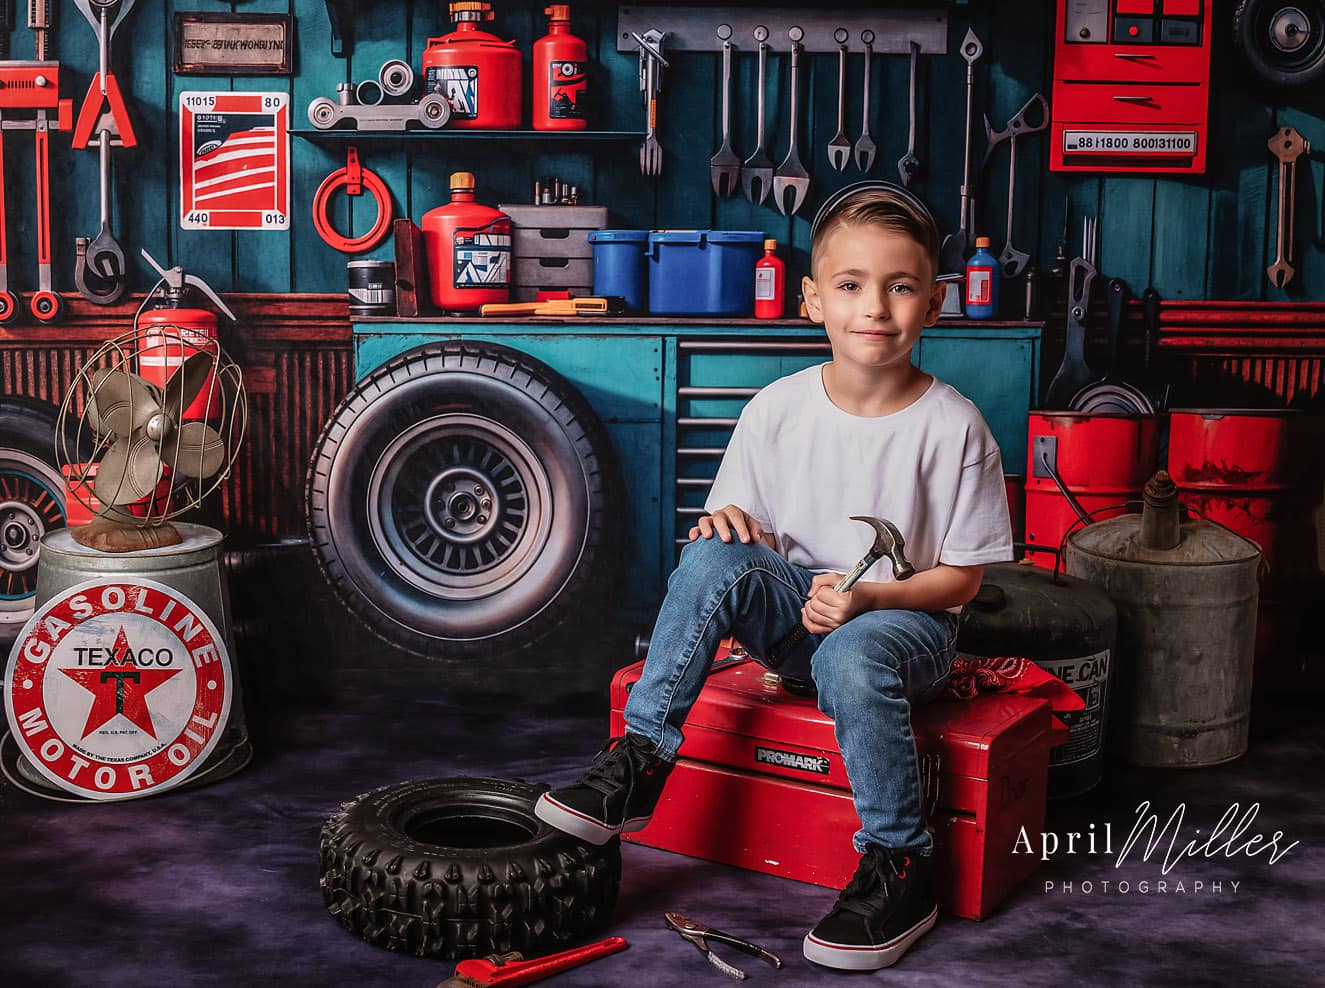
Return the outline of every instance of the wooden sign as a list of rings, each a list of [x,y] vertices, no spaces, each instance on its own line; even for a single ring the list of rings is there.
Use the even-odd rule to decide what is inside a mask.
[[[231,75],[289,75],[292,71],[293,16],[271,14],[174,13],[174,73],[179,74]]]

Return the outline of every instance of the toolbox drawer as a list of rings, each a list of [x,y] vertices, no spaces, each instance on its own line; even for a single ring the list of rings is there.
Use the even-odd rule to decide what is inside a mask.
[[[1136,46],[1119,51],[1116,46],[1073,44],[1062,47],[1056,76],[1063,81],[1092,83],[1121,82],[1173,84],[1203,82],[1208,78],[1210,54],[1208,50],[1198,45],[1190,46],[1160,45]]]
[[[504,204],[497,207],[511,217],[513,253],[515,257],[558,258],[592,258],[593,252],[587,238],[589,233],[607,226],[608,208],[599,206],[539,206]]]
[[[1056,107],[1055,122],[1061,121],[1069,127],[1079,123],[1099,123],[1125,127],[1135,125],[1151,127],[1158,125],[1204,123],[1207,116],[1207,89],[1198,85],[1187,85],[1100,83],[1063,83],[1056,84],[1054,91]]]

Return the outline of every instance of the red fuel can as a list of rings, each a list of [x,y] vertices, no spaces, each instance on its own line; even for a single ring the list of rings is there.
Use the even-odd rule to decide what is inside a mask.
[[[425,92],[443,95],[452,106],[449,127],[457,129],[515,129],[521,123],[522,58],[513,41],[506,41],[478,29],[478,22],[493,20],[491,4],[477,0],[450,3],[449,9],[457,30],[442,37],[429,39],[422,58]]]
[[[451,174],[451,202],[428,211],[423,217],[422,228],[429,269],[431,294],[435,305],[444,311],[475,311],[483,304],[509,302],[511,274],[511,220],[505,213],[474,201],[475,176],[468,171]]]
[[[531,109],[532,125],[535,130],[583,130],[588,124],[585,101],[587,86],[587,45],[583,40],[570,33],[569,5],[559,4],[548,6],[544,12],[550,19],[549,33],[533,45],[533,86]]]

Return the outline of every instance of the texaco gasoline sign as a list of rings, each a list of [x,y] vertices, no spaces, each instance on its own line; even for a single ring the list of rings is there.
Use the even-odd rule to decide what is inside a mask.
[[[226,725],[232,698],[233,678],[224,639],[206,614],[194,602],[165,585],[137,578],[122,582],[100,579],[79,584],[46,603],[29,620],[11,652],[4,689],[9,728],[21,751],[43,775],[65,790],[97,800],[124,799],[164,790],[182,783],[207,759]]]

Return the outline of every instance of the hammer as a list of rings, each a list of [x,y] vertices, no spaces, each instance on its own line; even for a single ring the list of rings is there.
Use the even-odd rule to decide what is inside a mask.
[[[914,575],[915,570],[904,554],[905,542],[898,528],[891,521],[865,516],[851,516],[851,520],[861,521],[871,526],[875,532],[875,538],[869,550],[857,563],[834,587],[835,592],[843,593],[851,589],[875,561],[886,555],[891,559],[895,581],[903,581]],[[799,622],[772,646],[768,659],[769,667],[776,669],[796,647],[808,637],[809,633],[804,624]]]

